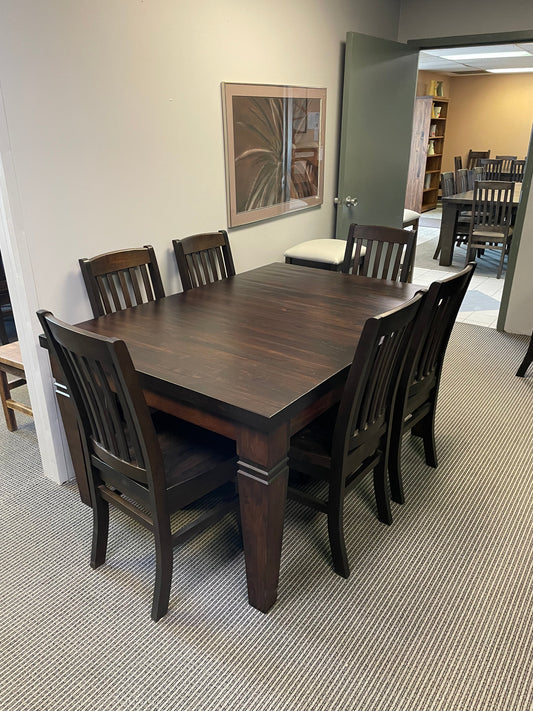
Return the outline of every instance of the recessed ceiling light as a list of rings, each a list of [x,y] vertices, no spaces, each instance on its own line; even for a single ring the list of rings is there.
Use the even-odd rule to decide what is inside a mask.
[[[529,52],[521,50],[516,51],[487,52],[481,52],[466,54],[461,54],[453,55],[453,57],[448,57],[455,61],[477,59],[482,59],[501,58],[512,57],[531,56]]]
[[[486,69],[485,71],[493,73],[520,73],[533,72],[533,67],[522,67],[518,68],[512,68]]]

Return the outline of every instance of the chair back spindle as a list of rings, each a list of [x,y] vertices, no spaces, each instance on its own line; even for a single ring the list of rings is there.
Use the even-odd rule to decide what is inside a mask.
[[[228,236],[224,229],[217,232],[194,235],[181,239],[174,239],[173,244],[178,270],[184,291],[206,285],[235,275],[235,269]]]

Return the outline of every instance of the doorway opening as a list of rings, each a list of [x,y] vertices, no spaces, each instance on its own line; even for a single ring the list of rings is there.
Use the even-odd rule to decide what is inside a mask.
[[[530,107],[533,100],[533,42],[515,44],[496,44],[470,47],[462,46],[420,51],[417,96],[432,94],[437,80],[447,88],[446,96],[450,99],[442,159],[442,171],[456,179],[455,156],[461,157],[464,168],[469,150],[490,150],[491,159],[503,155],[515,155],[517,159],[524,159],[527,153],[531,127],[531,113],[511,110],[520,94],[520,101],[529,102]],[[458,321],[497,328],[509,257],[505,258],[501,279],[496,278],[500,254],[497,250],[486,250],[476,257],[477,269],[458,317]],[[466,256],[466,244],[454,244],[452,264],[443,267],[435,257],[441,227],[442,205],[440,199],[434,208],[423,212],[420,221],[414,281],[423,285],[452,274],[463,268]],[[499,114],[507,119],[500,121]]]

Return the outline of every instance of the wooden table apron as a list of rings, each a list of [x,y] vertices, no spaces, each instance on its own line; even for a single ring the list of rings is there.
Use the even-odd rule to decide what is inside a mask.
[[[338,401],[363,325],[368,318],[398,306],[413,296],[420,287],[277,263],[236,275],[232,278],[79,324],[83,328],[104,335],[121,338],[127,343],[136,369],[140,376],[148,404],[236,440],[238,456],[238,480],[249,604],[266,613],[273,606],[277,596],[288,470],[287,459],[290,435]],[[81,494],[87,490],[87,475],[75,452],[73,458]],[[76,442],[69,436],[69,444],[76,449]]]
[[[471,210],[473,203],[473,190],[464,192],[442,198],[442,216],[439,241],[440,243],[440,255],[439,264],[443,266],[451,265],[453,260],[454,238],[457,219],[460,212],[466,210]],[[513,211],[515,214],[520,198],[522,183],[515,183],[513,198]]]

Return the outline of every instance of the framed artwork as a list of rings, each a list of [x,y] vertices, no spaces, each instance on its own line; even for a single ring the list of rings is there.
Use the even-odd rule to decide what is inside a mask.
[[[230,228],[319,205],[323,202],[324,153],[326,97],[326,89],[270,85],[222,83],[224,117],[228,222]]]

